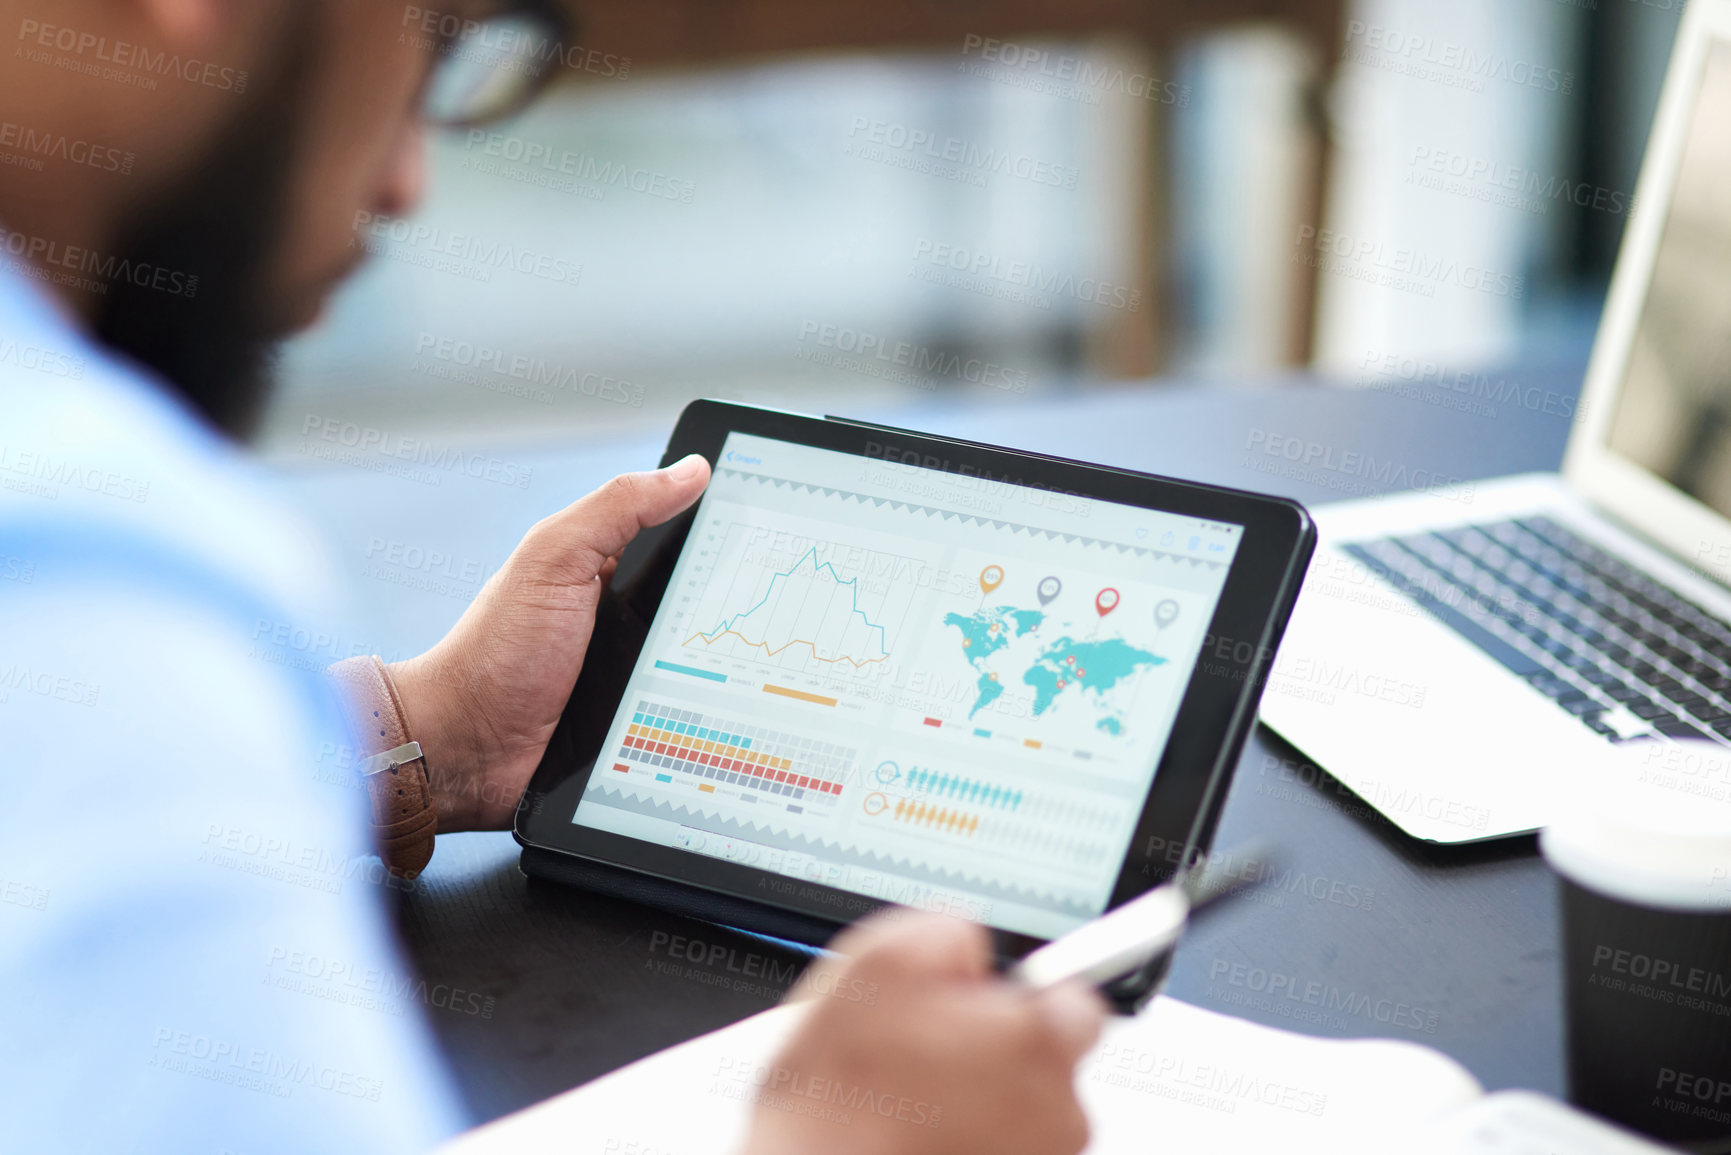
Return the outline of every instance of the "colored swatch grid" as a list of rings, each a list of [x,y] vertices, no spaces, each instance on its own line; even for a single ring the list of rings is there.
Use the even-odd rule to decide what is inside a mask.
[[[664,770],[678,770],[700,778],[737,785],[799,803],[810,796],[840,795],[841,783],[795,770],[796,765],[807,771],[821,766],[839,773],[852,761],[854,750],[728,722],[688,710],[682,710],[647,701],[638,702],[613,769],[629,773],[629,763]],[[711,782],[700,782],[699,791],[715,793]],[[655,773],[656,781],[672,782],[671,774]],[[791,811],[802,812],[801,806],[789,805]]]

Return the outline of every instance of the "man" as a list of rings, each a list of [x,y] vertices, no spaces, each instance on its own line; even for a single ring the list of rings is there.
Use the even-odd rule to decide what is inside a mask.
[[[401,974],[377,885],[326,886],[304,863],[349,861],[370,851],[365,798],[314,773],[321,743],[355,740],[373,753],[393,712],[430,785],[429,817],[441,831],[505,828],[582,663],[598,596],[614,558],[638,530],[688,508],[708,481],[701,459],[619,479],[537,524],[450,634],[428,653],[380,673],[383,698],[349,698],[362,723],[348,737],[333,685],[298,661],[289,624],[320,620],[336,584],[316,542],[227,439],[257,413],[272,341],[313,321],[356,257],[355,220],[410,213],[420,193],[425,124],[486,113],[491,84],[445,70],[476,58],[397,0],[0,0],[0,32],[10,44],[0,74],[0,780],[7,787],[0,813],[0,1146],[27,1151],[421,1151],[465,1126],[425,1025],[410,1017],[335,1001],[277,963],[316,958],[349,974]],[[960,923],[913,916],[866,925],[840,944],[871,1003],[819,997],[778,1064],[809,1079],[827,1078],[940,1106],[936,1128],[862,1114],[845,1126],[763,1106],[753,1118],[753,1152],[1075,1152],[1085,1139],[1072,1068],[1100,1030],[1099,1002],[1080,988],[1031,998],[990,977],[983,933]],[[502,6],[451,3],[460,29]]]

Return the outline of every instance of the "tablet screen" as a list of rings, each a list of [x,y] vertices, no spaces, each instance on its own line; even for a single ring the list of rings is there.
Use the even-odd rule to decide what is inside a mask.
[[[733,432],[728,436],[595,768],[572,817],[576,824],[757,868],[797,889],[803,880],[1048,939],[1104,911],[1244,532],[1241,526],[1065,494],[990,476],[960,474]]]

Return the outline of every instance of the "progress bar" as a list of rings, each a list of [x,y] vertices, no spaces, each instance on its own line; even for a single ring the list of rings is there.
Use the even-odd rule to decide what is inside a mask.
[[[654,668],[720,683],[724,683],[728,680],[726,675],[699,669],[662,660],[656,660]]]
[[[786,687],[765,683],[762,688],[764,692],[799,700],[832,707],[837,706],[837,699]]]

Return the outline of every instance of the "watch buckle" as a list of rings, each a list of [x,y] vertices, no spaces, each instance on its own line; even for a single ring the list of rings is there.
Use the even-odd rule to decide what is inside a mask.
[[[363,761],[360,765],[360,773],[364,778],[389,771],[393,771],[406,764],[424,757],[422,750],[418,742],[412,741],[395,748],[379,753]]]

